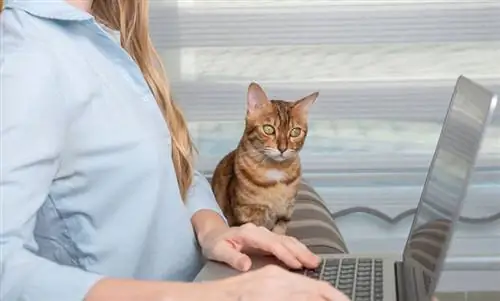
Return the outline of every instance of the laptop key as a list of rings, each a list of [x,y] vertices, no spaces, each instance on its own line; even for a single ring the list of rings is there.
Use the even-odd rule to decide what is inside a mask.
[[[357,279],[357,282],[361,284],[364,283],[371,283],[371,277],[367,276],[360,276],[358,275],[356,279]]]
[[[338,259],[330,259],[326,260],[326,262],[325,266],[327,267],[330,266],[338,266],[340,262],[340,260]]]
[[[352,296],[352,287],[350,288],[337,287],[338,291],[339,290],[347,296],[349,297]]]
[[[327,282],[330,283],[330,284],[335,286],[337,278],[335,277],[323,277],[323,279],[322,280]]]
[[[356,259],[354,258],[344,258],[346,259],[342,259],[342,263],[343,265],[347,265],[352,264],[353,266],[356,262]]]
[[[383,301],[383,293],[375,293],[374,296],[374,301]]]
[[[356,287],[356,292],[371,292],[371,284],[369,282],[360,284],[361,283],[357,282]]]
[[[339,279],[339,285],[351,285],[351,287],[354,281],[354,279],[350,278],[344,279],[340,278],[342,279]]]
[[[342,289],[352,289],[353,287],[353,282],[348,282],[339,280],[338,287],[337,285],[338,289],[344,290]]]
[[[371,268],[372,266],[372,260],[368,259],[360,259],[358,262],[358,269],[361,268]]]
[[[329,266],[331,265],[328,265],[324,267],[324,270],[327,271],[337,272],[338,268],[338,265],[332,266],[334,265]]]
[[[366,291],[361,291],[363,292],[356,291],[356,296],[363,297],[368,297],[370,296],[370,292]]]
[[[343,278],[354,278],[355,274],[355,271],[353,270],[342,270],[340,274],[340,277]]]
[[[375,287],[374,290],[374,296],[382,296],[383,298],[383,291],[382,287]]]

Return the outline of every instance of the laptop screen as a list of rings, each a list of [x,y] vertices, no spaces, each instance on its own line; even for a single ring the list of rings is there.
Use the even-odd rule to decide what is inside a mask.
[[[403,265],[408,272],[413,273],[410,278],[413,278],[411,286],[417,286],[409,289],[416,297],[433,294],[445,259],[454,225],[460,213],[471,173],[473,169],[485,126],[489,120],[495,100],[493,94],[464,77],[459,77],[443,126],[431,164],[405,248],[403,258]]]

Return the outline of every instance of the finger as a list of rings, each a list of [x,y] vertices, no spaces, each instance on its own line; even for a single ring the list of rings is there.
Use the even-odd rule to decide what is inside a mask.
[[[254,248],[260,249],[272,254],[278,259],[291,268],[298,269],[302,267],[301,262],[296,258],[294,254],[289,251],[287,247],[285,247],[278,235],[271,232],[264,228],[257,227],[253,228],[248,228],[241,233],[241,239],[243,240],[244,244]]]
[[[250,268],[252,263],[250,257],[242,253],[238,250],[234,248],[228,243],[222,243],[215,247],[213,251],[210,259],[220,261],[226,263],[235,269],[244,272],[248,271]]]
[[[282,237],[284,246],[300,261],[302,265],[308,268],[317,268],[321,261],[320,257],[311,252],[306,246],[295,238],[293,237],[286,236]]]
[[[281,261],[290,268],[297,269],[299,269],[303,267],[303,265],[291,251],[281,243],[277,242],[271,242],[270,251],[277,259]]]

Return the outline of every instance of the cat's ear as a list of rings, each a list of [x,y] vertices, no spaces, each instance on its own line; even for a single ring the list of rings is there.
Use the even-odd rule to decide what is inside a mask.
[[[253,82],[249,85],[248,89],[247,98],[247,114],[251,114],[258,110],[262,108],[266,105],[270,103],[266,94],[264,91],[261,87],[261,86],[254,82]]]
[[[303,114],[307,115],[312,105],[316,100],[319,95],[319,92],[315,92],[295,102],[293,109],[299,111]]]

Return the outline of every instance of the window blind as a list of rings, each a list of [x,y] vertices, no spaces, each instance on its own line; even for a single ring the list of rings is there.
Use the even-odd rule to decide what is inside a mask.
[[[296,99],[315,91],[321,92],[310,114],[310,132],[301,156],[305,175],[325,198],[342,202],[365,198],[417,202],[457,77],[463,74],[500,93],[500,1],[494,0],[338,0],[334,1],[318,0],[176,0],[152,1],[151,5],[151,28],[154,42],[166,64],[175,97],[185,111],[193,138],[199,151],[198,168],[209,174],[221,158],[236,146],[242,134],[247,86],[252,80],[260,83],[272,98]],[[497,111],[485,138],[471,188],[474,195],[492,200],[500,198],[500,110]]]

